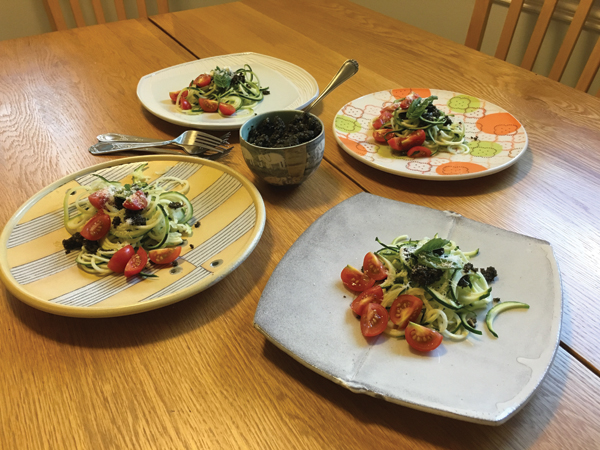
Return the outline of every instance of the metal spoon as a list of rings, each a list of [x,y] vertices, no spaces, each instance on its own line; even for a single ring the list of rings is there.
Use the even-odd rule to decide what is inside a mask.
[[[317,98],[303,110],[307,113],[327,95],[336,88],[357,73],[359,66],[357,61],[350,59],[345,61],[341,67],[338,72],[333,78],[327,86]]]

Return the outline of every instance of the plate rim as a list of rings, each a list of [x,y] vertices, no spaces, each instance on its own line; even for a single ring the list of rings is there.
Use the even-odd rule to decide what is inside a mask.
[[[62,316],[85,318],[98,318],[115,317],[136,314],[156,309],[173,304],[186,299],[203,291],[214,285],[234,271],[253,251],[261,238],[266,222],[266,211],[263,199],[255,185],[250,182],[245,176],[230,167],[218,162],[185,155],[141,155],[111,160],[90,166],[60,178],[40,190],[24,202],[9,219],[5,225],[0,236],[0,280],[11,294],[24,303],[39,310]],[[193,289],[196,284],[150,301],[130,305],[106,307],[84,307],[63,305],[50,302],[32,295],[22,288],[12,275],[8,266],[6,245],[11,234],[21,217],[34,205],[47,195],[66,183],[84,175],[106,168],[143,161],[166,161],[189,162],[209,166],[227,173],[240,181],[251,197],[256,209],[256,222],[249,243],[239,257],[224,270],[199,289]]]
[[[335,126],[335,119],[345,107],[351,103],[382,92],[390,92],[395,89],[426,89],[424,88],[414,88],[392,88],[370,93],[354,99],[346,103],[336,112],[332,126],[335,139],[339,146],[348,154],[360,162],[381,171],[406,178],[434,181],[458,181],[483,177],[495,174],[504,170],[515,164],[526,152],[529,148],[529,141],[528,134],[522,122],[511,113],[492,102],[485,101],[510,114],[520,123],[525,136],[524,146],[521,152],[514,158],[499,166],[479,172],[468,174],[437,176],[399,171],[388,167],[377,164],[362,157],[348,148],[341,140],[338,135],[338,131]],[[425,88],[431,91],[454,92],[449,90],[432,88]],[[457,93],[457,95],[469,95],[462,93]],[[484,100],[478,97],[478,100]]]
[[[254,52],[240,52],[235,53],[205,57],[164,68],[141,77],[136,88],[136,94],[143,107],[149,112],[160,119],[180,126],[191,127],[195,129],[212,130],[216,130],[239,129],[247,119],[251,118],[252,115],[247,116],[241,123],[226,123],[196,124],[170,117],[143,101],[141,91],[147,82],[153,77],[163,72],[189,65],[197,64],[201,61],[204,61],[226,57],[232,57],[249,55],[256,57],[285,63],[287,66],[304,74],[314,87],[316,89],[312,97],[300,105],[296,107],[296,111],[302,109],[312,102],[319,95],[319,88],[316,79],[307,71],[301,67],[288,61],[279,58]],[[296,87],[296,85],[276,70],[272,69],[278,73]]]
[[[518,399],[517,403],[506,407],[495,415],[484,413],[479,413],[474,409],[467,411],[448,408],[443,409],[421,404],[405,399],[391,397],[364,386],[358,388],[320,367],[317,367],[310,362],[303,359],[267,331],[257,319],[261,307],[262,295],[258,303],[253,320],[253,326],[273,344],[297,361],[325,378],[355,393],[367,395],[409,408],[459,420],[491,426],[501,425],[518,413],[528,402],[537,391],[547,376],[556,358],[560,344],[560,338],[564,308],[564,303],[561,272],[552,247],[548,241],[474,220],[460,214],[419,205],[415,205],[365,192],[361,192],[346,199],[327,211],[314,221],[288,250],[275,268],[262,292],[265,292],[279,266],[293,249],[296,243],[312,227],[318,223],[321,218],[329,214],[339,206],[348,201],[359,197],[370,198],[378,197],[390,201],[436,211],[454,214],[470,222],[474,222],[493,229],[534,240],[548,247],[551,255],[550,266],[555,274],[552,283],[556,288],[556,297],[553,302],[553,311],[550,327],[552,338],[542,350],[540,358],[546,356],[547,362],[533,384],[529,382],[524,383],[516,394],[511,400]]]

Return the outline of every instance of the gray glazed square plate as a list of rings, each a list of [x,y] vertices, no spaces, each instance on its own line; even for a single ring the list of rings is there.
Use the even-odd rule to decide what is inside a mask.
[[[310,226],[283,257],[263,291],[254,319],[254,326],[278,347],[312,370],[356,393],[363,393],[411,408],[481,424],[498,425],[506,421],[527,403],[546,375],[558,349],[562,311],[562,292],[559,272],[550,243],[470,220],[453,212],[435,210],[362,193],[350,198],[331,209]],[[343,286],[340,277],[342,269],[349,264],[360,268],[365,253],[380,249],[375,237],[386,243],[405,233],[414,239],[436,235],[453,240],[463,249],[479,248],[480,252],[472,261],[476,267],[496,266],[499,275],[492,285],[492,295],[504,301],[521,301],[529,304],[531,309],[509,311],[498,316],[493,324],[500,338],[494,338],[484,326],[485,311],[478,316],[479,327],[484,333],[480,336],[471,334],[464,342],[452,342],[445,339],[441,346],[427,355],[412,351],[405,340],[381,335],[369,342],[361,334],[359,324],[349,307],[354,295]]]

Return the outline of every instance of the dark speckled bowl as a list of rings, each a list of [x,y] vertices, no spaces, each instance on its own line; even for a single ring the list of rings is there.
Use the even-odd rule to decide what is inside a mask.
[[[307,179],[318,167],[323,157],[325,145],[325,133],[322,121],[317,116],[311,115],[321,122],[322,131],[317,137],[310,141],[296,146],[280,148],[272,148],[260,147],[249,143],[247,139],[251,129],[257,126],[267,117],[280,116],[285,123],[289,123],[295,116],[303,114],[303,111],[291,110],[280,110],[257,115],[244,123],[240,130],[240,140],[243,156],[248,166],[255,175],[269,184],[278,185],[298,185]]]

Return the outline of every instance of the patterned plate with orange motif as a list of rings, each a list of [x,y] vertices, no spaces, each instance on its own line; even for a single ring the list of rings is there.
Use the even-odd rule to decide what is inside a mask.
[[[334,123],[334,134],[341,147],[352,156],[366,164],[386,172],[412,178],[444,181],[474,178],[491,175],[507,168],[513,164],[524,154],[528,144],[528,138],[525,129],[516,118],[495,104],[467,95],[444,90],[403,88],[373,93],[354,100],[342,107],[337,114]],[[452,115],[453,122],[463,122],[465,126],[465,140],[470,149],[469,153],[457,154],[441,151],[430,157],[414,158],[399,155],[386,144],[374,141],[372,121],[379,116],[381,109],[395,100],[406,97],[411,91],[425,98],[433,95],[438,97],[433,104],[448,115]]]

